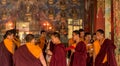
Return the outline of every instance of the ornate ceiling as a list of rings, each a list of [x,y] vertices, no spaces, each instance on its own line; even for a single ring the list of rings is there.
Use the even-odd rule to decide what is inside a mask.
[[[0,0],[1,1],[0,4],[0,19],[3,20],[11,19],[11,17],[18,20],[29,20],[33,19],[36,20],[49,19],[53,19],[55,20],[61,18],[59,17],[70,18],[68,17],[82,18],[79,16],[83,14],[79,14],[82,13],[83,9],[80,7],[84,7],[84,4],[81,3],[85,0],[81,1],[83,0]],[[27,18],[31,17],[31,19],[29,19]]]
[[[68,23],[65,23],[68,18],[78,19],[81,18],[79,19],[84,19],[85,5],[84,0],[0,0],[0,23],[4,23],[8,21],[8,20],[12,20],[13,22],[16,21],[18,22],[19,21],[39,22],[41,21],[42,23],[42,20],[45,20],[53,23],[53,26],[58,26],[54,28],[58,28],[58,29],[62,26],[64,29],[63,25],[64,26]]]

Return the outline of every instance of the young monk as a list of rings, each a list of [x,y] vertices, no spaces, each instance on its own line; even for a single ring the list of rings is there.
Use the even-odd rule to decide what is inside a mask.
[[[0,66],[13,66],[13,62],[12,58],[14,51],[14,43],[12,42],[14,33],[13,34],[12,30],[8,30],[4,36],[4,40],[0,43]]]
[[[30,34],[29,34],[25,37],[26,41],[26,45],[24,45],[19,48],[18,49],[15,53],[13,57],[14,63],[15,66],[46,66],[46,63],[44,58],[43,55],[42,51],[39,46],[35,45],[35,40],[34,35]]]
[[[75,53],[72,54],[70,66],[86,66],[86,62],[87,56],[86,46],[84,42],[80,40],[80,34],[78,30],[75,30],[73,33],[73,38],[76,43],[74,44],[77,44],[75,48],[75,50],[71,50]]]
[[[52,55],[52,56],[49,66],[67,66],[66,61],[66,51],[64,46],[65,45],[61,43],[60,38],[60,34],[56,32],[54,32],[51,36],[51,37],[53,44],[55,44],[54,48],[53,53],[48,50],[48,54]]]
[[[86,45],[87,51],[87,65],[85,66],[94,66],[92,65],[93,63],[93,44],[91,42],[91,34],[87,32],[86,32],[84,37],[84,41]]]
[[[40,44],[39,45],[42,50],[44,50],[45,45],[46,41],[46,33],[43,29],[41,32],[40,40]]]
[[[95,52],[96,56],[95,54],[96,57],[95,58],[95,66],[117,66],[117,65],[114,53],[116,47],[115,46],[113,42],[109,39],[105,39],[104,35],[104,31],[100,29],[98,30],[97,30],[96,34],[98,42],[99,45],[95,45],[94,47],[95,51],[97,48],[98,52]],[[96,44],[97,44],[97,43],[96,42]]]
[[[85,31],[83,29],[79,29],[80,36],[80,40],[84,41],[84,39]]]
[[[46,31],[42,30],[41,33],[41,35],[39,39],[40,43],[39,46],[42,50],[44,57],[46,57],[46,55],[45,50],[47,46],[46,43]]]

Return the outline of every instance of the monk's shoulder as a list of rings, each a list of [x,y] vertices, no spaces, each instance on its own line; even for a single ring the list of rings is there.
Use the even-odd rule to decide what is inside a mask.
[[[21,46],[15,51],[13,56],[17,56],[22,53],[23,53],[24,50],[25,52],[25,47],[27,46],[23,45]]]
[[[60,44],[55,47],[57,48],[65,48],[64,44]]]
[[[106,43],[111,44],[113,43],[113,41],[109,39],[105,39]]]
[[[80,41],[77,45],[77,47],[86,47],[86,44],[82,41]]]
[[[112,48],[116,48],[116,46],[115,46],[113,41],[109,39],[106,39],[106,43],[108,47]]]
[[[65,51],[65,47],[64,44],[60,44],[56,46],[55,47],[55,51]]]
[[[85,45],[85,42],[84,41],[80,41],[79,44]]]
[[[85,42],[83,41],[81,41],[78,43],[85,44]]]
[[[107,38],[107,39],[104,40],[112,42],[112,40],[111,40]]]
[[[22,50],[24,50],[24,49],[26,45],[23,45],[19,47],[15,52]]]

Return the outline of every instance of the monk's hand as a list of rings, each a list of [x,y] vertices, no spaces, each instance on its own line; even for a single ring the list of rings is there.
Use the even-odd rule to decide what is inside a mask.
[[[75,50],[75,49],[71,49],[71,50],[74,54]]]
[[[52,52],[49,50],[47,50],[47,53],[48,55],[52,55]]]

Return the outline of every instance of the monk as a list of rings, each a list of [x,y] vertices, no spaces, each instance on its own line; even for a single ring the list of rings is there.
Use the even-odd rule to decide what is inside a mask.
[[[13,61],[12,57],[15,50],[14,49],[14,44],[12,40],[13,40],[13,35],[15,34],[11,31],[13,30],[8,30],[4,36],[4,40],[0,43],[0,66],[13,66]]]
[[[43,55],[42,51],[39,46],[35,45],[35,40],[34,35],[30,34],[28,34],[28,36],[27,34],[25,38],[26,40],[26,44],[18,48],[14,54],[13,58],[14,62],[14,66],[46,66],[46,63],[44,58]]]
[[[96,54],[95,57],[96,55],[95,60],[95,66],[117,66],[117,65],[114,53],[116,47],[115,46],[113,42],[109,39],[105,39],[104,34],[105,34],[103,30],[99,29],[98,31],[97,29],[96,36],[98,41],[97,42],[95,47],[94,45],[95,51],[97,48],[97,52],[94,53]]]
[[[86,45],[87,51],[87,65],[85,66],[94,66],[92,65],[93,63],[93,44],[91,42],[91,34],[87,32],[86,32],[84,37],[84,41]]]
[[[44,57],[46,56],[46,55],[45,51],[47,46],[46,43],[46,33],[43,29],[41,32],[41,35],[39,39],[40,42],[39,47],[42,49]]]
[[[75,30],[73,33],[73,38],[76,43],[76,45],[75,50],[73,50],[71,51],[75,53],[72,54],[70,66],[86,66],[86,62],[87,56],[86,46],[84,42],[80,40],[80,34],[78,30]]]
[[[84,41],[84,39],[85,31],[83,29],[79,29],[80,36],[80,40]]]
[[[46,39],[46,33],[43,29],[41,32],[40,41],[40,48],[43,49],[44,49],[44,47]]]
[[[21,43],[21,42],[18,35],[18,30],[14,29],[12,29],[13,33],[14,33],[14,37],[13,42],[16,46],[15,49],[19,48]]]
[[[55,44],[53,52],[48,51],[48,54],[52,55],[52,56],[49,66],[67,66],[66,61],[66,51],[64,46],[65,45],[61,43],[60,38],[60,34],[56,32],[54,32],[51,36],[51,37],[53,44]]]
[[[48,66],[49,66],[50,61],[51,59],[51,55],[47,54],[47,52],[49,49],[52,53],[54,50],[55,43],[54,45],[53,42],[50,40],[49,39],[47,46],[45,53],[46,51],[46,61]]]

